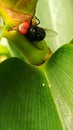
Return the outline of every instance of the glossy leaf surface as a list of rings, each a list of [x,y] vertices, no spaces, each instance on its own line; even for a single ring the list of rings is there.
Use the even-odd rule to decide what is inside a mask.
[[[0,120],[1,124],[0,126],[1,130],[11,130],[9,129],[16,130],[26,130],[35,130],[54,130],[68,130],[73,129],[73,122],[72,124],[73,116],[73,111],[72,109],[73,105],[72,101],[73,95],[72,89],[73,91],[73,72],[72,74],[73,66],[73,45],[69,44],[61,48],[52,56],[48,62],[47,62],[42,66],[34,67],[36,66],[31,66],[16,58],[9,59],[4,62],[0,64],[0,112],[1,112],[0,116]]]

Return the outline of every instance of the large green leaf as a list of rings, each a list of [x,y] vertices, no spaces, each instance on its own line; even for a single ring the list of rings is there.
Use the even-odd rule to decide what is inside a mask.
[[[12,58],[1,63],[0,66],[0,129],[3,130],[72,130],[73,128],[73,100],[72,102],[73,94],[73,45],[69,44],[61,48],[56,52],[55,51],[54,55],[50,58],[51,59],[41,66],[36,67],[36,66],[29,65],[21,60],[16,58]]]
[[[39,66],[36,66],[30,65],[21,60],[17,58],[12,58],[7,60],[0,64],[0,129],[3,130],[73,130],[73,100],[72,102],[73,96],[73,44],[69,44],[62,47],[52,55],[52,57],[45,63]],[[40,26],[50,28],[56,31],[58,34],[55,38],[48,40],[48,37],[46,37],[47,44],[48,44],[53,52],[60,46],[64,43],[68,42],[72,37],[73,33],[72,26],[73,20],[72,9],[72,0],[63,0],[59,1],[55,0],[51,1],[52,0],[43,0],[38,2],[37,11],[37,15],[41,22]],[[16,37],[16,41],[19,41],[20,44],[15,43],[18,47],[21,46],[21,50],[23,50],[22,42],[20,42]],[[24,42],[28,40],[23,40],[26,38],[22,38],[23,44],[27,49],[26,50],[28,53],[28,44],[26,47],[24,43]],[[12,45],[14,40],[11,34],[10,40],[12,39],[13,41],[10,41]],[[32,55],[36,55],[37,57],[37,50],[34,54],[32,50]],[[33,48],[32,47],[33,45],[28,42],[30,48]],[[16,53],[18,52],[18,48],[16,52],[13,46],[11,46]],[[29,58],[32,56],[27,53],[29,56]],[[45,11],[42,11],[44,7]],[[17,55],[19,54],[20,55],[22,53],[18,53]],[[40,11],[38,11],[39,9],[40,7]],[[38,52],[38,56],[39,58],[39,54]]]
[[[65,130],[67,129],[68,130],[72,130],[73,128],[73,45],[70,44],[69,46],[68,44],[66,45],[65,46],[60,48],[51,58],[46,64],[44,69],[44,73],[46,77],[47,78],[50,85],[50,89],[56,105],[62,124],[63,125]]]
[[[37,69],[32,67],[17,59],[12,59],[6,61],[0,65],[0,72],[1,70],[0,77],[1,84],[0,91],[0,114],[0,129],[5,130],[10,130],[8,129],[16,130],[14,129],[21,130],[40,130],[40,129],[44,130],[48,129],[49,130],[53,130],[53,128],[54,125],[55,130],[58,128],[61,130],[62,130],[61,124],[57,112],[55,105],[51,96],[51,94],[48,88],[48,84],[47,81],[40,71]],[[45,81],[45,85],[44,87],[44,83]],[[53,126],[52,127],[52,122],[53,124]]]

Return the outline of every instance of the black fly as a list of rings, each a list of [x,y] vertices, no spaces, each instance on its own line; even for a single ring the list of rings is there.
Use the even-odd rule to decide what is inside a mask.
[[[28,30],[28,34],[27,32],[26,36],[29,41],[41,41],[45,38],[46,34],[45,29],[42,29],[44,28],[37,26],[40,24],[40,20],[36,17],[36,18],[38,21],[39,22],[35,25],[31,25],[33,24],[31,22],[30,27]],[[57,33],[54,31],[50,29],[48,29],[49,37],[55,36]]]

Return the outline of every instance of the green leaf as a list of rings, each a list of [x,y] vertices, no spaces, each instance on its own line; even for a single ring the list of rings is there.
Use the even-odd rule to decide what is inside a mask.
[[[73,44],[69,44],[62,47],[57,51],[54,54],[51,58],[49,58],[51,59],[41,66],[36,67],[36,66],[29,65],[21,60],[17,58],[12,58],[5,61],[0,64],[0,129],[3,130],[11,130],[9,129],[16,130],[41,130],[72,130],[73,128],[73,100],[72,102],[73,94]]]
[[[8,129],[16,130],[14,129],[21,130],[40,130],[40,128],[43,130],[53,130],[53,128],[54,126],[54,130],[58,129],[61,130],[62,130],[62,128],[60,120],[57,113],[56,107],[51,96],[51,94],[48,88],[48,84],[43,74],[36,68],[31,66],[18,59],[14,58],[3,62],[0,66],[0,85],[1,83],[0,92],[0,129],[3,130],[10,130]],[[53,126],[52,125],[53,122]]]
[[[44,72],[45,75],[48,80],[50,87],[51,93],[55,102],[57,110],[58,110],[58,113],[62,123],[62,127],[63,126],[65,130],[67,129],[68,130],[72,130],[73,128],[73,46],[72,44],[68,44],[64,46],[59,49],[50,59],[45,65]]]

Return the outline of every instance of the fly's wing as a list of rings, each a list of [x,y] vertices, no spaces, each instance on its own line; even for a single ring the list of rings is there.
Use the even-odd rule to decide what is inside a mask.
[[[57,34],[57,32],[51,29],[46,29],[45,32],[46,30],[46,35],[48,38],[53,37],[55,37]]]

